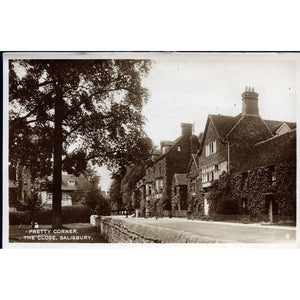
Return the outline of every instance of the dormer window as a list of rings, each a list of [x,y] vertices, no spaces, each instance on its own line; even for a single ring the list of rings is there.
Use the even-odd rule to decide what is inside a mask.
[[[206,156],[209,156],[215,153],[216,153],[216,140],[215,140],[211,142],[206,145]]]

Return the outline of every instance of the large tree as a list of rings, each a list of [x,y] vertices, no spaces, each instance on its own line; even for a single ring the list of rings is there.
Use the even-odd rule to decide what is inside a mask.
[[[142,87],[142,77],[148,74],[152,62],[143,60],[11,60],[9,66],[10,126],[10,162],[26,166],[36,175],[48,174],[53,169],[53,227],[61,227],[61,185],[62,169],[75,173],[82,171],[89,160],[100,165],[105,164],[115,172],[120,168],[140,160],[149,151],[149,140],[142,129],[143,123],[142,109],[147,99],[147,90]]]

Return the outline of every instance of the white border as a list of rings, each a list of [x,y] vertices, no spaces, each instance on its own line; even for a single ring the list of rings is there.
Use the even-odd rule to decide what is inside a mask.
[[[246,59],[250,56],[257,55],[261,59],[276,60],[289,59],[297,61],[296,82],[297,116],[300,115],[299,101],[300,89],[300,76],[299,72],[300,66],[300,53],[280,53],[276,52],[264,53],[254,52],[245,53],[237,52],[233,53],[189,52],[9,52],[3,54],[3,142],[3,235],[3,248],[39,248],[43,249],[48,248],[104,248],[110,247],[115,248],[132,248],[132,245],[120,244],[109,245],[105,244],[61,243],[56,244],[48,243],[8,243],[9,224],[8,215],[9,215],[8,198],[8,188],[9,184],[8,177],[8,105],[8,60],[11,59],[110,59],[114,58],[123,59],[188,59],[201,59],[205,60],[218,58],[225,60],[234,57],[241,59]],[[243,248],[294,248],[290,245],[272,244],[222,244],[218,245],[212,244],[192,244],[186,247],[196,247],[205,248],[209,247],[222,248],[230,248],[234,247]],[[299,218],[300,212],[298,197],[300,190],[299,185],[297,180],[297,230],[295,247],[300,247],[300,242],[299,231],[300,222]],[[161,248],[167,246],[164,244],[162,245],[147,245],[147,247]],[[299,149],[299,131],[297,134],[297,149]],[[146,246],[140,244],[133,246],[143,248]],[[300,172],[297,167],[297,178],[300,178]],[[297,166],[299,159],[297,154]],[[185,244],[179,246],[185,248]],[[173,246],[168,244],[171,249]]]

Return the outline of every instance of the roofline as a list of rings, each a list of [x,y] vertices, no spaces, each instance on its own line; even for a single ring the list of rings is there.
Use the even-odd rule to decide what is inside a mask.
[[[215,125],[211,116],[213,115],[211,114],[208,115],[208,116],[210,119],[216,131],[219,138],[221,138],[217,129]]]
[[[152,166],[162,158],[168,154],[171,150],[174,146],[175,148],[176,143],[180,141],[181,138],[183,138],[183,136],[179,136],[173,143],[173,145],[171,145],[167,151],[167,152],[164,153],[159,156],[149,167]]]
[[[263,119],[259,116],[262,121],[265,125],[272,136],[274,136],[274,135],[269,127]]]
[[[278,128],[276,131],[276,132],[280,130],[282,127],[287,126],[291,131],[291,129],[286,122],[283,122]],[[275,126],[274,125],[274,127],[275,127]]]
[[[266,140],[256,143],[254,146],[264,143],[269,141],[283,136],[294,132],[295,130],[296,132],[296,128],[292,129],[290,131],[283,134],[279,135],[272,136],[272,137]]]
[[[208,114],[206,123],[205,128],[203,133],[203,137],[200,145],[200,150],[199,154],[200,156],[203,150],[203,147],[207,132],[208,128],[208,124],[210,120],[211,121],[215,130],[216,131],[219,138],[220,138],[220,136],[214,124],[213,125],[212,117],[211,119],[212,114]]]

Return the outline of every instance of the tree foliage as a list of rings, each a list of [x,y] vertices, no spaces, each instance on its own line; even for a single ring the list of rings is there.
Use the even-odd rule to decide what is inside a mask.
[[[114,175],[112,179],[113,179],[108,193],[108,198],[111,210],[114,211],[123,209],[122,197],[121,190],[121,182],[122,176],[120,175]]]
[[[82,173],[80,175],[76,180],[77,190],[72,192],[72,200],[73,204],[81,204],[86,205],[91,208],[93,212],[97,212],[97,214],[105,215],[109,214],[109,210],[110,211],[108,202],[104,195],[103,195],[99,186],[100,180],[100,176],[98,176],[96,172],[92,167],[88,166],[86,170]]]
[[[77,147],[69,154],[70,160],[65,159],[67,169],[70,162],[92,159],[94,163],[107,164],[115,171],[119,167],[135,161],[148,150],[149,142],[142,128],[144,121],[141,111],[147,100],[148,92],[141,85],[141,78],[149,72],[150,61],[138,60],[19,60],[10,62],[10,138],[10,160],[21,159],[23,164],[40,171],[41,167],[36,160],[36,157],[44,163],[53,154],[54,103],[59,91],[63,100],[62,105],[64,156],[68,151],[68,147],[76,143]],[[22,156],[19,148],[26,149],[27,155]]]
[[[139,206],[135,203],[137,199],[132,199],[133,193],[136,189],[136,185],[139,179],[145,175],[145,162],[141,162],[141,163],[129,166],[127,168],[125,176],[122,178],[121,183],[121,187],[122,203],[125,208],[129,209]]]
[[[139,160],[149,150],[149,141],[143,130],[144,120],[142,114],[142,109],[147,100],[148,94],[146,89],[142,87],[142,77],[147,75],[152,62],[143,60],[11,60],[9,66],[10,136],[10,151],[9,158],[12,164],[20,164],[29,168],[36,177],[54,172],[54,188],[53,203],[54,215],[58,216],[56,222],[59,227],[61,206],[61,175],[62,168],[76,174],[84,170],[89,160],[100,165],[105,164],[115,172],[122,167]]]

